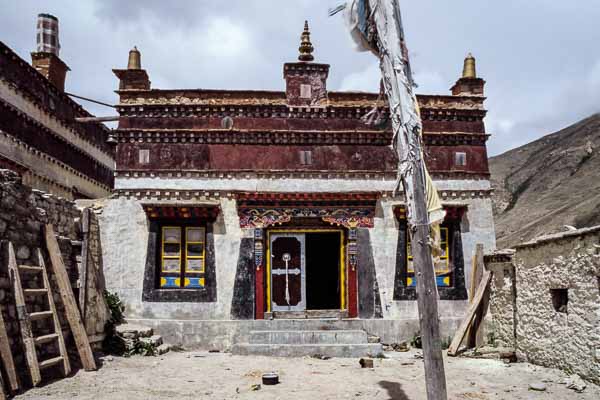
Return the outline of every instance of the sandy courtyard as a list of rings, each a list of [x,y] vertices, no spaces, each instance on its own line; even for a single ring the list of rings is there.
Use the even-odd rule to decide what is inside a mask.
[[[375,369],[361,369],[357,359],[339,359],[321,360],[307,357],[295,359],[233,356],[229,354],[198,352],[179,352],[157,357],[103,357],[103,366],[96,372],[79,371],[73,376],[29,391],[15,398],[20,400],[35,399],[92,399],[96,400],[199,399],[308,399],[312,400],[341,399],[379,399],[414,400],[425,399],[423,371],[423,361],[416,356],[416,351],[405,353],[388,353],[389,359],[375,360]],[[497,360],[456,358],[445,360],[450,399],[546,399],[550,400],[571,399],[600,399],[600,388],[589,384],[586,390],[580,394],[566,388],[560,381],[566,376],[559,371],[547,369],[524,363],[507,365]],[[257,390],[252,390],[252,385],[259,384],[262,372],[279,372],[281,383],[275,386],[262,386]],[[543,383],[547,388],[545,392],[529,391],[529,383]]]

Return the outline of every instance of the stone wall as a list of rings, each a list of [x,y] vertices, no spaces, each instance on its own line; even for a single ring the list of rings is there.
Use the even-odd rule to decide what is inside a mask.
[[[49,223],[53,225],[76,298],[79,292],[81,241],[81,231],[80,226],[81,212],[73,202],[39,191],[33,190],[22,184],[21,177],[12,171],[0,170],[0,240],[2,244],[0,254],[0,304],[15,362],[24,382],[28,381],[28,372],[24,358],[24,352],[16,310],[13,287],[8,270],[7,247],[9,241],[13,244],[18,265],[39,265],[37,251],[41,249],[49,275],[59,318],[69,347],[73,347],[70,338],[70,330],[65,316],[63,304],[52,271],[52,267],[45,250],[44,226]],[[34,336],[55,332],[50,319],[34,322]],[[41,275],[21,275],[23,287],[36,288],[42,286]],[[27,300],[29,312],[48,310],[45,297]],[[43,360],[56,353],[57,349],[51,345],[39,351],[38,357]],[[94,296],[103,300],[101,291]],[[101,327],[94,327],[96,331]]]
[[[503,276],[499,281],[497,271],[492,288],[491,309],[494,333],[498,340],[515,343],[518,356],[536,364],[565,370],[600,384],[600,226],[538,238],[533,241],[517,246],[512,261],[514,265],[514,275]],[[515,307],[515,318],[510,318],[510,307]],[[511,337],[510,333],[513,328],[516,336]],[[516,295],[511,296],[511,285]]]
[[[492,271],[493,275],[490,287],[490,315],[487,328],[488,334],[488,341],[494,346],[512,349],[516,348],[515,335],[516,300],[515,271],[514,266],[512,263],[513,250],[498,252],[485,256],[485,264],[486,268]]]
[[[182,344],[181,337],[172,334],[172,329],[183,326],[202,326],[198,332],[184,341],[187,346],[203,348],[214,346],[219,343],[225,346],[232,340],[234,327],[249,326],[243,322],[235,322],[240,317],[234,299],[239,288],[240,261],[251,257],[245,255],[248,247],[244,244],[253,242],[253,229],[241,229],[236,202],[232,197],[208,197],[204,200],[161,199],[157,197],[143,199],[116,197],[98,203],[102,246],[105,278],[108,290],[117,293],[124,303],[128,320],[151,321],[160,334],[176,343]],[[216,299],[209,301],[160,301],[145,297],[144,280],[148,270],[149,238],[151,234],[151,225],[144,210],[143,205],[162,206],[195,206],[220,207],[220,212],[213,226],[216,287]],[[369,265],[367,287],[358,290],[372,290],[373,303],[368,310],[364,309],[364,298],[359,295],[360,318],[375,318],[382,322],[374,321],[368,325],[376,330],[369,333],[399,341],[409,339],[419,331],[417,305],[415,300],[397,301],[393,299],[398,233],[398,223],[392,209],[402,202],[383,199],[378,202],[374,228],[364,228],[360,235],[361,251],[361,266]],[[461,222],[466,282],[468,288],[471,274],[471,261],[476,243],[483,243],[487,251],[494,248],[493,222],[491,218],[491,199],[475,197],[465,199],[460,203],[468,209]],[[439,304],[444,340],[451,338],[461,321],[468,306],[468,300],[443,300]],[[252,294],[243,297],[242,301],[253,302]],[[220,334],[210,338],[213,329],[221,329]]]

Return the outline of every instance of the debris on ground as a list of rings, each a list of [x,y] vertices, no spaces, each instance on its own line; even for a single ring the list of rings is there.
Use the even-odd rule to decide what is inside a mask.
[[[547,389],[547,388],[546,384],[539,382],[529,383],[529,390],[536,391],[546,391]]]
[[[362,357],[359,361],[361,368],[374,368],[374,364],[373,359],[363,358]]]
[[[579,393],[581,393],[585,390],[587,386],[586,382],[577,375],[575,374],[576,375],[572,375],[566,379],[565,383],[567,388],[575,391]]]

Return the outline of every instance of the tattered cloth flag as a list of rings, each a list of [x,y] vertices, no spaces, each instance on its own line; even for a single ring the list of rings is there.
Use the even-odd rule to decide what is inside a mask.
[[[379,51],[378,44],[377,31],[372,18],[373,15],[371,11],[367,0],[352,0],[329,11],[331,16],[345,10],[345,17],[348,28],[353,39],[357,46],[356,50],[361,52],[369,51],[381,59],[381,55]],[[440,198],[433,182],[427,170],[426,166],[424,166],[425,170],[427,205],[428,214],[432,240],[432,253],[434,258],[438,258],[442,253],[440,233],[440,225],[444,220],[446,213],[443,208]],[[404,58],[408,61],[408,51],[402,36],[401,43]],[[398,148],[399,142],[395,136],[392,143],[394,149],[401,158],[402,155]],[[400,162],[398,179],[395,190],[400,188],[402,170],[401,169],[402,162]],[[415,101],[417,108],[416,112],[420,120],[420,112],[418,108],[418,102]],[[412,74],[409,71],[408,78],[412,80]],[[414,82],[410,81],[409,84],[416,86]],[[419,133],[422,137],[422,128]]]

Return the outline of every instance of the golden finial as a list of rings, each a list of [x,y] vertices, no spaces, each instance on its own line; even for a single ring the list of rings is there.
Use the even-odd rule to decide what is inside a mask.
[[[300,53],[298,59],[304,62],[310,62],[314,60],[314,56],[312,54],[314,48],[310,40],[310,33],[309,28],[308,21],[305,21],[304,30],[301,36],[301,44],[299,48]]]
[[[463,72],[463,78],[475,78],[477,77],[476,70],[476,61],[472,54],[470,52],[466,58],[465,57]]]
[[[138,50],[136,46],[134,46],[134,48],[129,52],[129,56],[127,69],[132,70],[137,70],[141,69],[141,54],[139,50]]]

